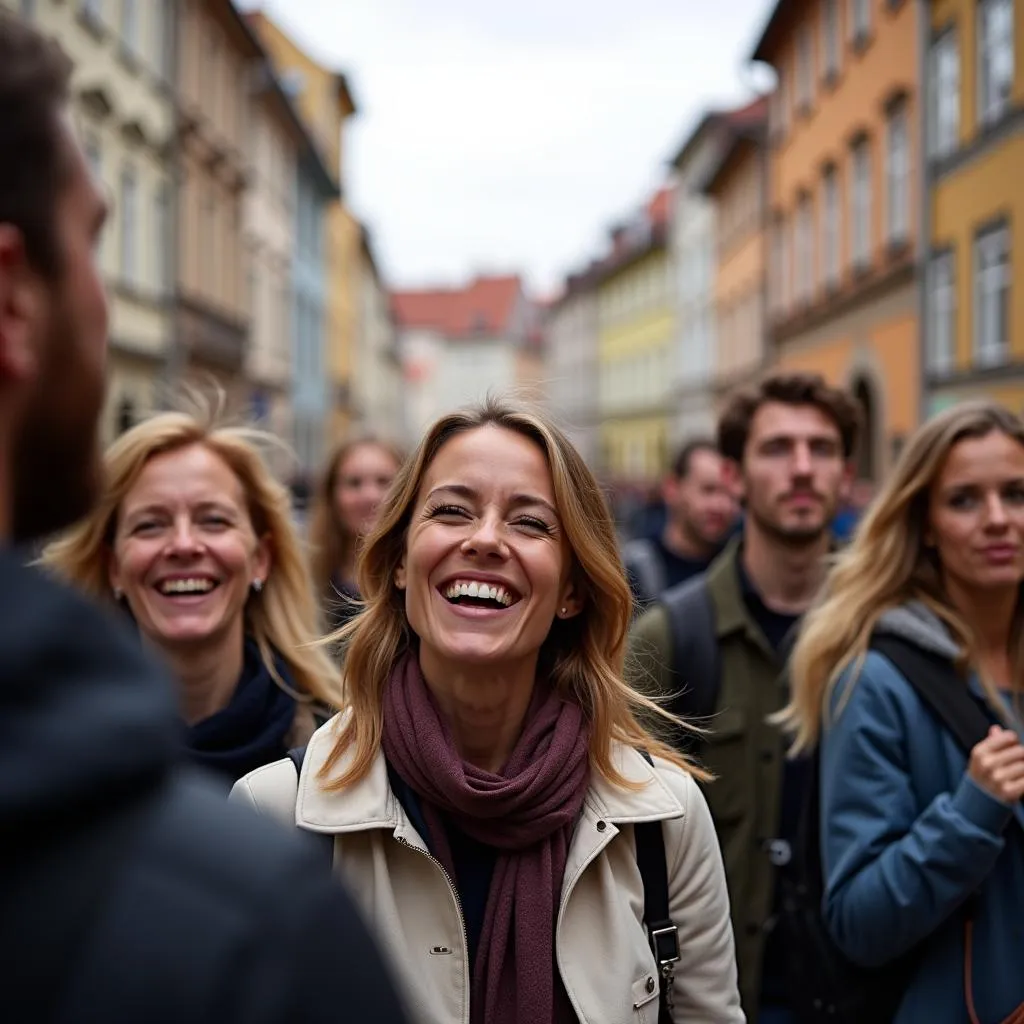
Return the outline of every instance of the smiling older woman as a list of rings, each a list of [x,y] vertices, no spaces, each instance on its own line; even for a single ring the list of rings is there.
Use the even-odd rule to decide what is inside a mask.
[[[291,520],[288,493],[275,481],[261,455],[260,445],[267,440],[256,431],[223,425],[218,405],[199,402],[196,414],[177,412],[156,415],[123,434],[104,454],[105,486],[93,513],[43,552],[42,563],[103,601],[114,603],[133,620],[143,638],[163,656],[177,679],[187,742],[194,759],[230,784],[254,768],[284,756],[290,747],[305,742],[315,729],[314,703],[338,705],[336,672],[324,651],[312,645],[318,634],[317,607],[308,568]]]
[[[567,439],[540,416],[491,402],[483,408],[440,419],[399,474],[358,567],[367,609],[344,630],[347,709],[313,736],[298,776],[289,760],[258,770],[237,783],[232,795],[299,826],[332,836],[334,863],[349,878],[392,954],[416,1019],[430,1024],[646,1021],[742,1022],[724,875],[710,816],[687,764],[641,725],[637,714],[658,711],[624,684],[621,669],[632,602],[609,514],[597,483]],[[645,892],[634,840],[641,822],[660,822],[670,915],[678,930],[678,963],[661,972],[644,925]]]

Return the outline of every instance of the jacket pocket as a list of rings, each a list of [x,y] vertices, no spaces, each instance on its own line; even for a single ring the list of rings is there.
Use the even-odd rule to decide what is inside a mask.
[[[657,977],[651,973],[645,975],[633,983],[632,989],[634,1016],[634,1024],[658,1024],[660,988]]]
[[[751,796],[747,774],[744,768],[748,755],[748,716],[743,708],[731,708],[723,711],[710,721],[702,759],[707,769],[713,773],[715,779],[704,788],[715,823],[727,824],[735,822],[743,816]]]

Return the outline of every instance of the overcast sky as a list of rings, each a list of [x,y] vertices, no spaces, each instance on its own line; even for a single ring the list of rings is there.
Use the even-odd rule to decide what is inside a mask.
[[[523,271],[532,288],[544,293],[603,246],[610,223],[633,210],[664,177],[665,165],[705,106],[745,100],[760,81],[745,62],[772,4],[765,0],[480,0],[267,0],[239,4],[245,9],[261,6],[315,57],[347,73],[360,111],[348,126],[347,196],[357,213],[371,227],[379,260],[393,288],[458,282],[477,272]]]

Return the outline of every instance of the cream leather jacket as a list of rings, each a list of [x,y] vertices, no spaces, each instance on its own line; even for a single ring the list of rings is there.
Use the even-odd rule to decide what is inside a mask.
[[[719,846],[705,801],[693,779],[670,763],[657,761],[654,769],[634,750],[622,746],[615,752],[623,775],[647,784],[635,793],[594,777],[569,849],[556,926],[556,959],[562,980],[581,1024],[658,1024],[659,977],[642,922],[643,889],[635,858],[632,823],[662,820],[669,879],[671,917],[678,927],[681,958],[674,973],[674,1021],[690,1024],[739,1024],[745,1020],[740,1005],[728,897]],[[335,740],[331,721],[312,737],[299,779],[290,760],[281,761],[257,769],[236,783],[231,796],[285,822],[335,836],[335,862],[375,926],[403,986],[412,1017],[420,1024],[469,1024],[470,973],[459,898],[440,863],[431,856],[391,789],[382,753],[366,778],[342,792],[324,792],[315,779]]]

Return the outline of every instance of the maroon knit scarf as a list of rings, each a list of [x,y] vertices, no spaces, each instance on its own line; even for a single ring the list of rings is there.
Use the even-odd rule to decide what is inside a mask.
[[[432,847],[453,878],[452,859],[441,812],[470,837],[500,850],[492,879],[472,981],[471,1024],[557,1024],[574,1018],[554,965],[554,930],[569,844],[587,789],[589,728],[579,707],[561,699],[550,686],[537,684],[522,734],[503,770],[494,775],[462,761],[423,678],[416,658],[410,654],[396,665],[384,694],[383,747],[386,757],[402,779],[422,798]]]

